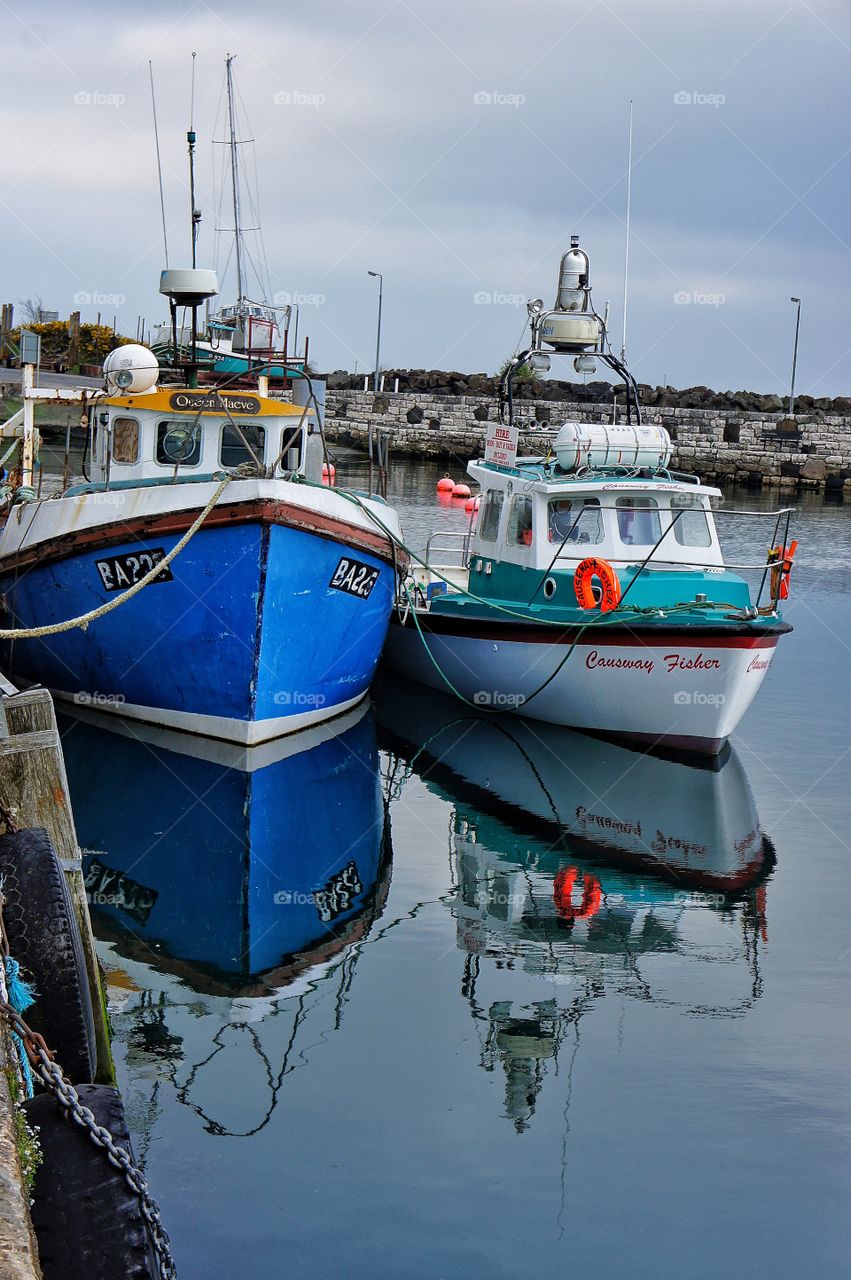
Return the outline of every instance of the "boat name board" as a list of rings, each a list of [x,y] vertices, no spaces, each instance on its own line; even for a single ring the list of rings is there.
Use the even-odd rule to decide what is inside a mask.
[[[260,413],[261,405],[256,397],[230,394],[223,398],[217,391],[207,392],[179,391],[170,395],[169,404],[172,409],[184,411],[188,410],[201,411],[230,412],[250,414]]]
[[[379,576],[380,570],[369,565],[349,557],[342,557],[339,562],[328,584],[330,588],[343,591],[362,599],[368,598]]]
[[[496,423],[488,433],[485,442],[484,461],[491,464],[510,467],[514,465],[516,461],[519,435],[519,428],[502,424]]]
[[[96,560],[95,564],[106,592],[124,590],[136,584],[164,558],[166,551],[162,548],[141,550],[135,553],[125,553]],[[152,579],[152,583],[173,581],[173,576],[168,564]]]

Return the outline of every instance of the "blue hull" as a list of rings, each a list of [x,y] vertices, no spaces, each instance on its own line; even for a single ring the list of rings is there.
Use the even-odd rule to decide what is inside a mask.
[[[262,741],[340,713],[367,692],[384,642],[393,598],[393,567],[361,548],[353,552],[339,541],[285,525],[261,521],[202,529],[172,563],[171,580],[151,583],[137,595],[88,627],[48,637],[5,643],[0,659],[5,670],[42,684],[67,697],[158,723],[241,742]],[[57,623],[94,609],[117,596],[114,576],[108,592],[102,578],[103,563],[150,548],[169,552],[180,536],[176,533],[95,549],[89,548],[31,568],[16,579],[10,571],[0,576],[0,590],[8,603],[4,625],[20,628]],[[344,557],[378,572],[366,598],[329,585]]]
[[[170,734],[159,742],[156,729],[126,736],[94,723],[61,715],[60,723],[77,829],[82,846],[103,851],[85,859],[89,901],[99,917],[99,933],[114,936],[122,950],[148,958],[154,946],[165,970],[175,966],[202,990],[278,969],[276,986],[315,962],[328,959],[369,924],[381,901],[380,888],[389,871],[375,736],[371,713],[366,708],[361,719],[344,733],[251,772],[169,749]]]

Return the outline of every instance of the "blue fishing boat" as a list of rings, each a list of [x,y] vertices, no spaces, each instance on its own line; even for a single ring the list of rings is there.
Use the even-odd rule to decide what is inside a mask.
[[[322,724],[277,742],[249,749],[99,716],[85,707],[59,718],[79,840],[87,850],[83,870],[98,933],[129,958],[146,959],[155,947],[161,969],[190,978],[199,990],[234,993],[284,988],[315,966],[329,964],[366,933],[383,906],[389,884],[391,854],[381,790],[373,716],[367,700],[333,724]]]
[[[85,479],[38,501],[32,488],[32,403],[41,393],[26,384],[20,485],[12,485],[0,538],[3,667],[22,680],[42,682],[58,696],[144,721],[251,745],[342,714],[365,697],[382,649],[395,592],[398,522],[383,500],[332,488],[316,403],[299,407],[270,397],[262,374],[252,390],[196,387],[191,366],[182,381],[162,384],[157,360],[147,348],[130,345],[106,358],[103,391],[84,391],[87,424]],[[217,289],[214,272],[164,272],[162,287],[173,303],[195,308]]]

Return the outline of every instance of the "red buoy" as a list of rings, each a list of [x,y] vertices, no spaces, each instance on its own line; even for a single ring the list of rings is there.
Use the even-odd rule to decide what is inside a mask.
[[[455,487],[455,483],[448,474],[438,481],[436,488],[438,493],[452,493]]]
[[[469,498],[471,495],[471,491],[469,486],[463,483],[459,483],[454,485],[452,492],[454,498]]]
[[[480,496],[471,497],[465,502],[465,512],[472,513],[478,511],[480,504]]]
[[[332,488],[335,484],[336,474],[336,466],[332,463],[327,463],[323,462],[322,469],[322,484]]]

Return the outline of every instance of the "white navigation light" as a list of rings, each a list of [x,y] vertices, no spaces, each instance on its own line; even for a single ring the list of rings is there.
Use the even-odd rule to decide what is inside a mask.
[[[532,370],[536,372],[549,372],[551,365],[551,358],[547,352],[532,352],[528,362]]]
[[[574,369],[577,374],[582,374],[593,375],[596,371],[597,367],[597,363],[595,359],[592,355],[578,355],[573,362]]]
[[[582,352],[598,346],[602,339],[603,324],[594,312],[591,299],[589,256],[579,247],[578,236],[571,236],[571,248],[563,255],[560,264],[557,294],[554,308],[539,317],[537,330],[540,340],[560,352]]]
[[[159,374],[159,364],[153,352],[140,344],[127,344],[115,349],[107,355],[103,365],[103,371],[109,393],[128,392],[139,394],[147,392],[154,388]]]
[[[527,311],[530,317],[536,317],[542,313],[544,305],[543,300],[539,298],[527,301]]]
[[[570,250],[563,255],[560,264],[556,309],[571,312],[583,311],[587,309],[588,297],[590,286],[590,266],[588,256],[579,246],[578,236],[572,236]]]

